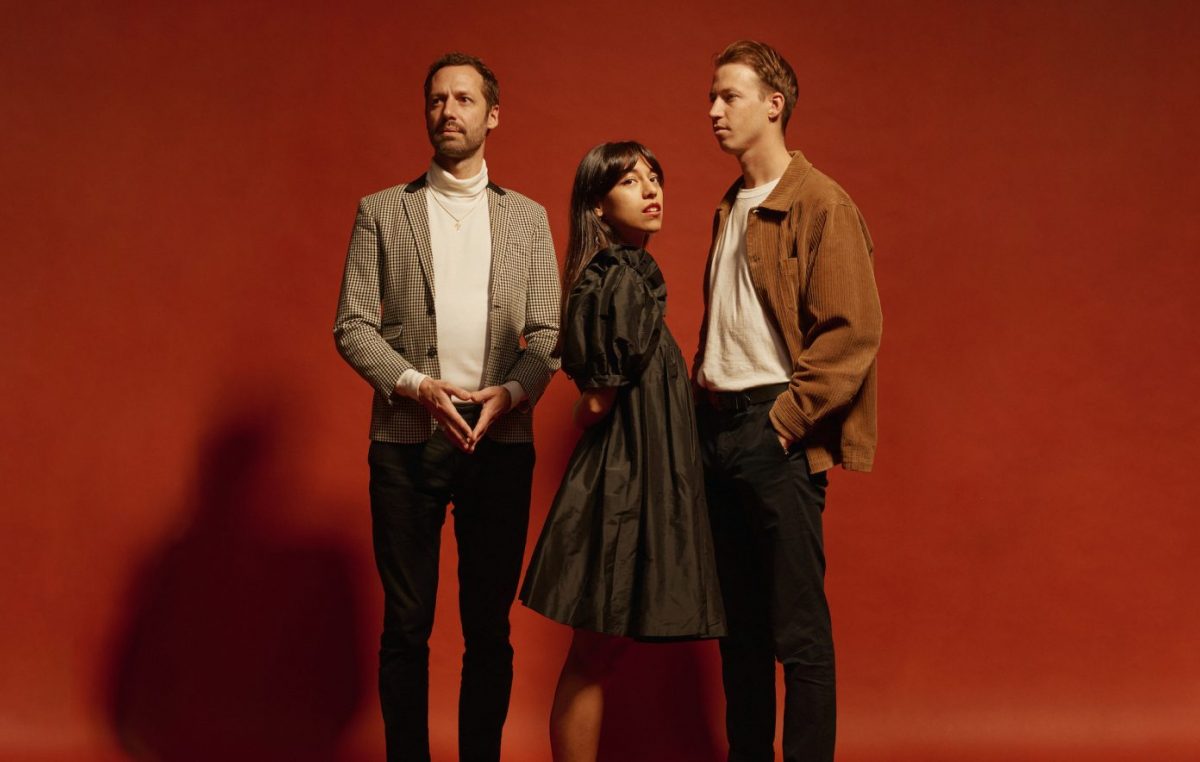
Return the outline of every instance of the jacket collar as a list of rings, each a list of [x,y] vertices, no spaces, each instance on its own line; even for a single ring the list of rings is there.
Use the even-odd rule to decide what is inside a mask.
[[[426,187],[427,185],[427,176],[423,173],[422,175],[405,185],[404,190],[405,193],[414,193]],[[506,196],[506,191],[502,188],[490,180],[486,188],[499,196]]]
[[[780,213],[785,213],[792,208],[800,189],[813,166],[799,150],[788,152],[792,158],[775,188],[759,207]],[[740,176],[730,187],[721,201],[719,211],[727,213],[736,199],[737,193],[742,187],[743,181]]]

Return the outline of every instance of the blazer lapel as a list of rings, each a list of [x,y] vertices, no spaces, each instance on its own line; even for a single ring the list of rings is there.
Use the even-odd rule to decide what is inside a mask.
[[[492,305],[496,305],[502,295],[493,292],[493,284],[499,282],[499,277],[509,256],[509,199],[504,198],[504,192],[499,186],[487,184],[487,205],[488,225],[491,229],[492,237],[492,270],[487,282],[487,299]]]
[[[403,194],[403,204],[408,223],[414,235],[421,267],[431,295],[436,294],[431,247],[425,181],[423,177],[408,186]]]

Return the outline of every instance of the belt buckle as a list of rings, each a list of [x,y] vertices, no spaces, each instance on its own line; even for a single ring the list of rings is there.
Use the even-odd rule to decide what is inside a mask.
[[[748,409],[752,405],[749,395],[743,391],[737,392],[729,392],[721,393],[719,409],[731,412],[742,412]]]

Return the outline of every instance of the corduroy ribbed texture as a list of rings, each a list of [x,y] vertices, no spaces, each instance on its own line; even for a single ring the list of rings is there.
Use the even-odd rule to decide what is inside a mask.
[[[877,436],[876,389],[876,355],[881,340],[882,318],[872,259],[873,246],[864,218],[845,191],[817,169],[797,150],[775,190],[751,215],[747,223],[746,252],[752,281],[768,314],[784,338],[794,366],[789,389],[779,397],[771,412],[772,419],[804,445],[811,471],[823,471],[840,464],[848,470],[869,471],[873,465]],[[740,178],[728,191],[715,214],[708,268],[740,184]],[[708,325],[707,307],[694,369],[700,366]],[[705,297],[708,302],[707,273]]]

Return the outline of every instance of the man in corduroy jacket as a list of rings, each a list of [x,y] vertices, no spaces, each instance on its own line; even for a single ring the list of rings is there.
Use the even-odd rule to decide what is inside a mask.
[[[797,78],[788,63],[771,46],[746,40],[733,43],[716,58],[709,116],[719,147],[739,160],[741,175],[722,200],[716,214],[706,277],[706,308],[694,370],[707,491],[729,633],[721,642],[730,762],[774,760],[776,659],[784,665],[784,760],[810,762],[833,760],[836,718],[834,654],[830,615],[823,587],[825,564],[822,523],[829,468],[870,471],[876,444],[876,356],[881,334],[881,311],[873,273],[872,244],[863,216],[843,189],[785,143],[784,132],[798,94]]]

